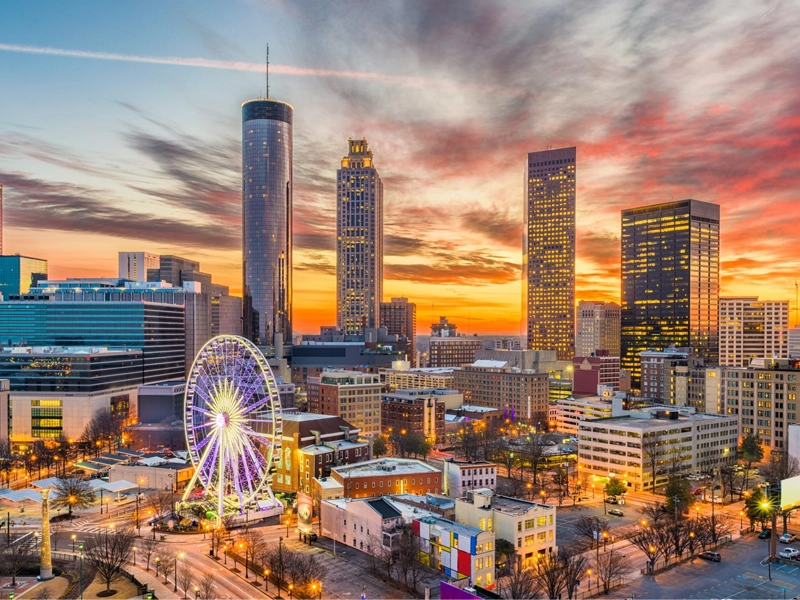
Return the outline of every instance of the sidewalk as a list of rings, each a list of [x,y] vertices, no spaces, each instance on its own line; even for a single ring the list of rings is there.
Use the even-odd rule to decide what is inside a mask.
[[[125,565],[124,569],[138,580],[142,585],[146,584],[149,591],[152,590],[158,599],[180,598],[184,597],[179,588],[179,592],[174,592],[172,583],[168,586],[163,583],[163,579],[156,579],[154,571],[146,571],[140,567],[129,563]]]

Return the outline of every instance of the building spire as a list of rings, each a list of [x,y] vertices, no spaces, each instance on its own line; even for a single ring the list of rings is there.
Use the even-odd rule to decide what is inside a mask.
[[[266,99],[269,99],[269,46],[267,41],[266,48]]]

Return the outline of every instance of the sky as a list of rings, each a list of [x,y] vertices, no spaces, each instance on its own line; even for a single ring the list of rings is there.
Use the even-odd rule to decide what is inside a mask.
[[[535,1],[453,0],[361,2],[262,0],[179,2],[38,1],[3,0],[0,11],[0,182],[4,187],[4,251],[48,259],[51,278],[117,276],[117,252],[140,250],[191,257],[235,294],[241,292],[241,102],[265,94],[265,43],[270,44],[270,95],[294,105],[294,330],[306,334],[335,323],[335,176],[350,137],[367,137],[385,186],[385,298],[404,296],[416,303],[419,334],[443,314],[467,333],[520,334],[522,293],[520,280],[525,163],[528,151],[577,146],[577,299],[619,301],[620,210],[688,197],[721,204],[722,294],[790,300],[794,321],[800,201],[800,4],[781,1]]]

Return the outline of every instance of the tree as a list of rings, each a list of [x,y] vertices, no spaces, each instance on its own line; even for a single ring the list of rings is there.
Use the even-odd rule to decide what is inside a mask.
[[[72,518],[73,509],[78,510],[87,508],[95,501],[96,497],[95,492],[91,487],[89,482],[74,478],[60,479],[53,485],[54,495],[51,500],[51,507],[57,509],[62,509],[66,508],[68,511],[68,518]]]
[[[10,441],[8,438],[0,438],[0,473],[5,474],[6,486],[10,486],[10,474],[14,469],[14,464],[17,457],[12,451]]]
[[[611,552],[612,553],[600,555],[595,564],[597,575],[599,580],[603,586],[604,593],[608,594],[609,590],[615,581],[623,578],[630,570],[624,555],[618,552],[617,553]]]
[[[161,545],[156,552],[156,558],[159,563],[158,571],[159,570],[164,574],[164,582],[167,583],[169,577],[173,572],[175,564],[175,553],[169,548]]]
[[[658,522],[669,514],[664,504],[659,502],[650,502],[642,505],[642,512],[647,522],[654,525],[658,523]]]
[[[552,481],[558,491],[559,506],[561,506],[565,495],[569,494],[569,477],[568,470],[562,467],[558,467],[551,476]]]
[[[608,530],[609,521],[605,518],[582,516],[575,521],[574,529],[580,534],[588,538],[592,541],[596,540],[600,543],[601,532]],[[590,546],[593,546],[593,542]]]
[[[146,570],[150,571],[149,570],[151,558],[154,556],[158,547],[158,543],[154,540],[150,538],[143,538],[139,550],[141,554],[142,559],[146,561]]]
[[[743,439],[738,449],[738,456],[745,464],[744,480],[743,485],[744,489],[748,488],[750,472],[754,463],[758,463],[763,460],[764,452],[760,439],[752,433],[748,433]]]
[[[511,572],[516,552],[516,548],[513,543],[503,538],[497,538],[495,541],[495,564],[497,571],[497,577],[507,574]]]
[[[398,541],[396,551],[396,567],[398,575],[402,576],[406,588],[415,592],[421,573],[421,565],[419,561],[420,546],[418,537],[414,535],[410,528],[404,528],[403,532]]]
[[[379,435],[374,439],[372,449],[373,457],[378,458],[386,454],[387,454],[388,450],[385,438]]]
[[[244,553],[251,564],[255,564],[257,556],[261,556],[266,543],[264,536],[259,530],[250,528],[243,529],[238,537],[238,542],[241,546],[240,550]]]
[[[183,599],[186,599],[188,592],[194,583],[194,573],[187,561],[182,561],[179,566],[178,572],[176,576],[179,585],[184,591]]]
[[[662,458],[666,444],[661,435],[655,432],[646,432],[642,439],[642,446],[643,460],[649,467],[651,478],[651,492],[655,492],[657,478],[660,474],[659,466],[663,462]]]
[[[537,582],[531,569],[523,568],[521,557],[516,556],[511,574],[505,578],[502,582],[498,581],[498,586],[500,589],[500,595],[504,598],[518,600],[531,600],[537,598]]]
[[[629,537],[631,543],[645,554],[651,566],[653,568],[663,553],[662,540],[658,531],[660,527],[654,524],[650,526],[643,527]]]
[[[198,600],[212,600],[215,598],[214,589],[214,585],[216,581],[214,577],[211,573],[205,573],[198,584],[197,592]]]
[[[565,550],[558,553],[558,557],[564,577],[564,587],[568,598],[572,599],[575,595],[580,582],[585,574],[588,562],[586,557],[580,554],[572,554]]]
[[[519,463],[519,456],[510,445],[506,443],[496,449],[495,457],[507,470],[507,477],[512,479],[512,469]]]
[[[741,499],[742,485],[742,474],[734,469],[730,466],[724,466],[719,469],[720,476],[720,480],[722,487],[721,497],[729,496],[730,502],[734,502],[734,494],[738,489]]]
[[[35,563],[37,559],[34,547],[34,540],[32,535],[28,535],[15,539],[10,539],[6,536],[2,536],[2,546],[0,546],[0,557],[5,570],[12,575],[12,587],[16,586],[16,577],[22,568]]]
[[[562,564],[554,554],[544,554],[536,558],[532,567],[533,577],[536,583],[537,589],[542,591],[548,598],[553,599],[560,598],[565,583]]]
[[[51,542],[53,546],[53,550],[58,550],[58,542],[65,534],[63,526],[59,523],[54,523],[50,525],[51,538]]]
[[[691,484],[688,480],[681,478],[672,478],[667,484],[664,492],[666,497],[665,507],[668,514],[674,514],[676,509],[676,501],[679,512],[686,512],[690,508],[696,498],[692,493]]]
[[[522,451],[529,465],[532,476],[532,481],[534,489],[537,484],[537,477],[540,466],[544,459],[545,453],[544,435],[540,433],[533,433],[525,438],[526,443]]]
[[[800,465],[795,457],[790,456],[788,452],[776,449],[771,452],[766,465],[762,468],[762,473],[767,481],[776,484],[785,479],[793,477],[800,474]]]
[[[123,567],[130,559],[135,535],[132,529],[116,529],[114,530],[106,530],[88,538],[84,546],[84,555],[87,562],[95,568],[99,577],[106,585],[106,591],[110,590],[110,584],[122,575]]]
[[[611,477],[608,482],[605,486],[604,490],[606,495],[610,497],[616,497],[625,494],[627,491],[627,487],[625,483],[619,479],[615,477]]]
[[[757,488],[745,501],[745,512],[752,525],[756,522],[759,521],[763,529],[771,519],[771,511],[778,508],[777,498],[767,498],[761,488]],[[778,532],[773,532],[774,536]]]
[[[471,422],[465,424],[458,432],[455,445],[457,454],[463,456],[465,460],[470,461],[478,460],[480,448],[479,441],[479,435],[475,430]]]
[[[152,511],[155,518],[160,519],[172,512],[174,505],[173,498],[173,494],[171,490],[154,490],[145,495],[144,504]]]

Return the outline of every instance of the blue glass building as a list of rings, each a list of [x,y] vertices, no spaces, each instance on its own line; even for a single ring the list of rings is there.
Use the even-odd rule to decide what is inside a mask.
[[[242,106],[243,132],[243,194],[242,198],[243,240],[243,335],[250,339],[268,355],[282,358],[291,347],[292,333],[292,133],[293,108],[288,104],[270,98],[246,101]]]
[[[0,291],[4,299],[8,299],[13,295],[25,294],[40,281],[47,279],[47,260],[15,255],[0,256]]]

